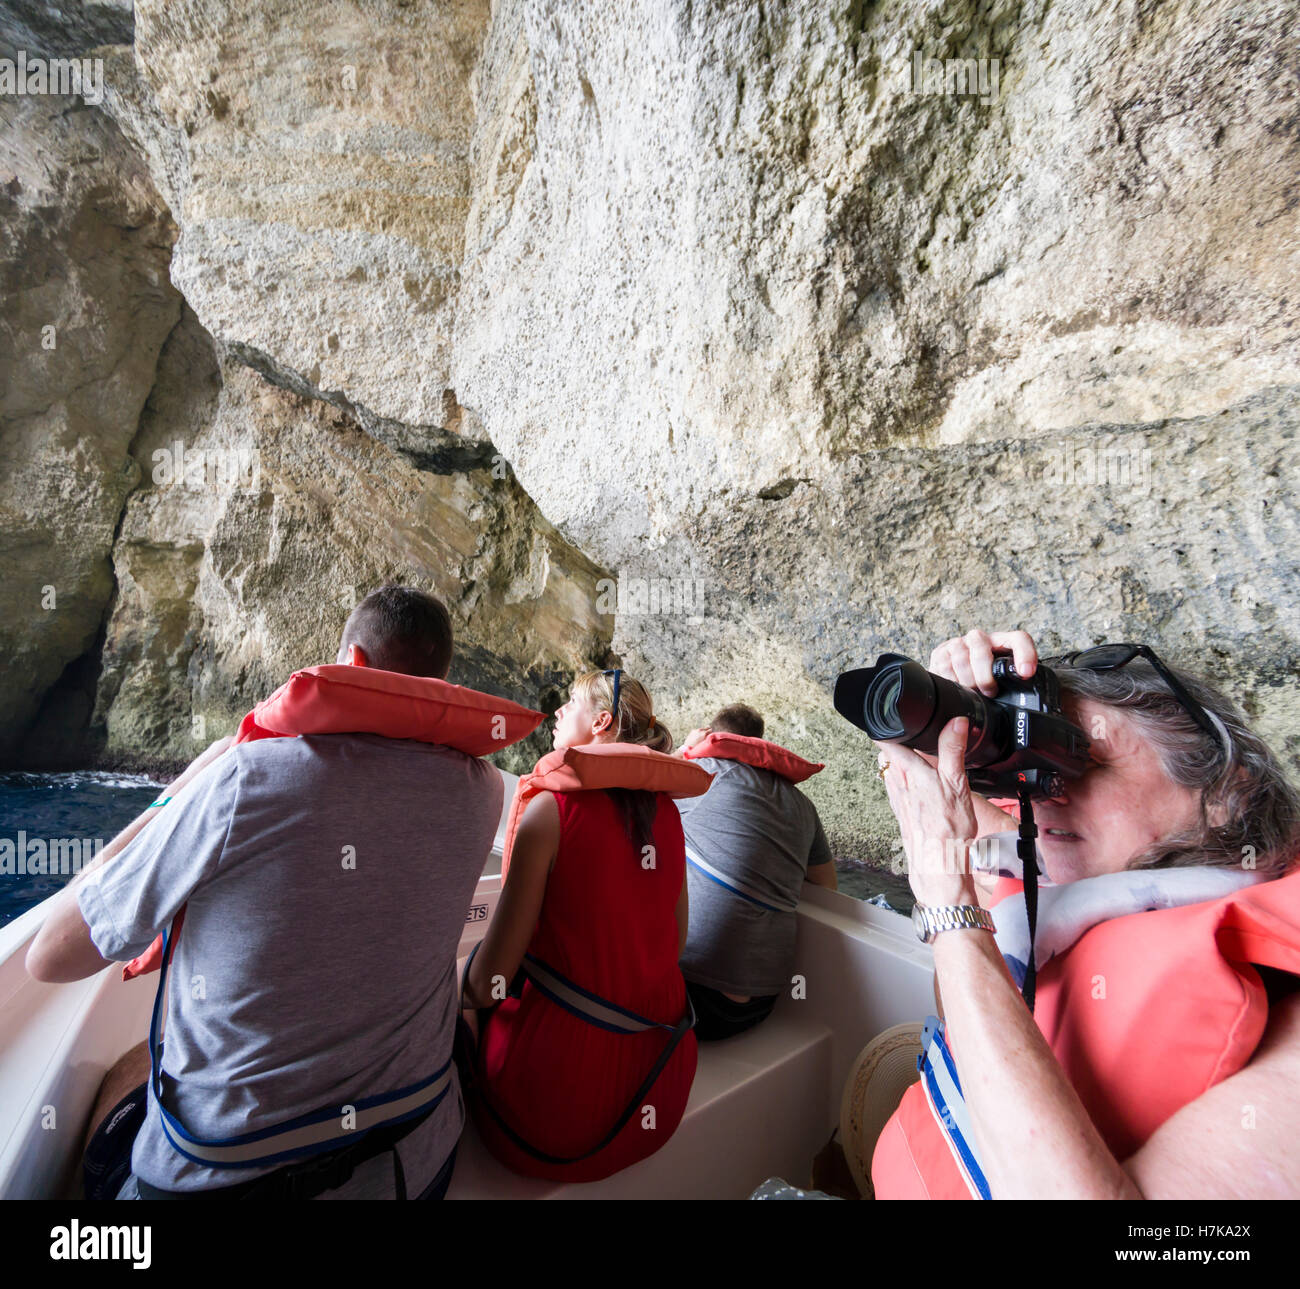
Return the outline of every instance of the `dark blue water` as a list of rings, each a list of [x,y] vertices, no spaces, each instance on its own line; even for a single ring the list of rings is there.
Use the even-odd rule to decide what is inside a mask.
[[[70,879],[71,873],[18,875],[5,861],[4,839],[14,843],[15,853],[25,833],[29,857],[33,838],[43,840],[48,854],[52,843],[63,844],[61,853],[91,858],[99,843],[106,844],[156,797],[161,785],[145,776],[86,771],[57,774],[16,773],[0,774],[0,870],[0,910],[0,926],[57,891]],[[906,878],[842,857],[836,858],[840,891],[856,898],[881,903],[907,914],[913,902]]]
[[[47,862],[52,849],[65,858],[90,859],[97,850],[97,843],[105,844],[157,797],[161,785],[146,776],[84,771],[56,774],[12,773],[0,774],[0,926],[57,891],[70,879],[71,873],[18,874],[16,859],[21,842],[29,859],[43,851]],[[13,854],[4,843],[13,843]]]

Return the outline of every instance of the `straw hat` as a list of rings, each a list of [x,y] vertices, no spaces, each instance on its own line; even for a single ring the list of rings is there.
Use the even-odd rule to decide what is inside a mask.
[[[874,1198],[874,1191],[870,1177],[871,1160],[879,1136],[909,1086],[918,1080],[917,1058],[921,1055],[922,1022],[911,1022],[893,1026],[873,1038],[855,1060],[845,1085],[840,1111],[840,1141],[848,1167],[863,1198]]]

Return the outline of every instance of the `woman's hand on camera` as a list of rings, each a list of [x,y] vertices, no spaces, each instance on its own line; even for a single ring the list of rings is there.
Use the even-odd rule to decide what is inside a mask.
[[[991,697],[998,691],[993,676],[993,660],[996,653],[1011,652],[1017,675],[1024,679],[1033,675],[1038,661],[1036,646],[1028,633],[1022,630],[988,633],[974,628],[963,636],[951,639],[939,645],[932,653],[929,666],[931,672]]]
[[[969,726],[965,717],[951,720],[939,735],[937,764],[933,767],[914,751],[899,744],[881,745],[880,761],[882,776],[893,812],[898,822],[907,857],[909,882],[917,900],[927,906],[977,903],[969,863],[969,846],[980,833],[965,771],[964,758]]]

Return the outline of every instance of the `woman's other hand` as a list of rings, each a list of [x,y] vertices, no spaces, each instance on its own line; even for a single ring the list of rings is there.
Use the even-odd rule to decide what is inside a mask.
[[[918,753],[899,744],[881,745],[880,766],[891,807],[899,824],[908,864],[909,883],[918,902],[928,906],[977,903],[969,861],[970,844],[980,833],[964,763],[969,721],[962,717],[950,721],[939,735],[937,765],[931,766]]]

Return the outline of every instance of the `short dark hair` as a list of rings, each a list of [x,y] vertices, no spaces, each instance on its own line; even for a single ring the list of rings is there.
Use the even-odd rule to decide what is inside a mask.
[[[356,644],[364,651],[368,665],[378,669],[425,677],[444,679],[449,669],[453,650],[453,636],[450,615],[440,599],[414,588],[389,584],[369,593],[352,611],[345,625],[340,644],[340,659],[344,659],[350,645]]]
[[[713,732],[726,733],[755,738],[762,738],[764,731],[764,720],[760,713],[748,705],[742,704],[733,704],[723,708],[715,715],[710,723],[710,727]]]

